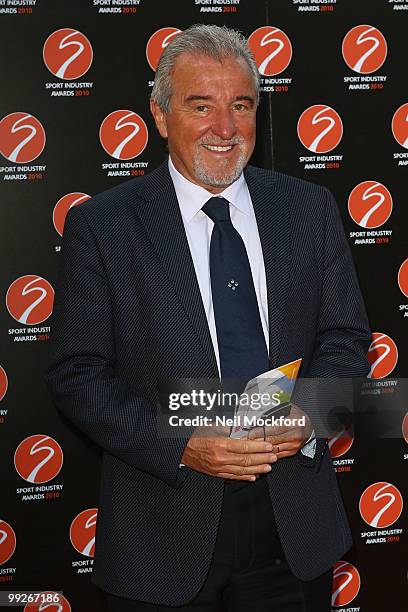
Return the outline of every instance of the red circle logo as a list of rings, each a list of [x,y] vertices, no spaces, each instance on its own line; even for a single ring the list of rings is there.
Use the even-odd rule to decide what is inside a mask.
[[[270,26],[262,26],[254,31],[248,38],[248,44],[255,58],[260,74],[264,76],[272,76],[282,73],[288,66],[292,58],[292,47],[290,39],[283,31],[278,28]]]
[[[73,192],[65,195],[59,199],[54,208],[53,213],[53,221],[54,227],[59,235],[62,236],[65,222],[66,216],[70,208],[79,204],[91,198],[89,195],[81,192]]]
[[[6,306],[9,313],[17,322],[26,325],[36,325],[46,320],[52,313],[54,298],[54,291],[48,280],[36,275],[26,275],[16,279],[10,286],[6,295]]]
[[[392,123],[392,129],[393,135],[396,141],[404,148],[408,149],[408,102],[399,107],[396,111],[393,116]]]
[[[10,525],[6,522],[0,519],[0,565],[6,563],[11,557],[14,553],[16,546],[16,536],[14,531]]]
[[[24,608],[23,612],[40,612],[46,610],[49,612],[71,612],[71,607],[67,599],[62,595],[58,593],[50,591],[45,591],[41,593],[42,598],[36,603],[28,603]]]
[[[336,562],[333,568],[332,600],[331,602],[332,606],[338,607],[346,605],[353,601],[358,594],[360,589],[361,581],[359,573],[355,566],[348,562],[341,560]]]
[[[1,365],[0,367],[0,401],[5,397],[8,387],[8,378],[6,373],[3,367]]]
[[[136,157],[142,153],[146,146],[148,141],[148,130],[144,121],[139,115],[132,111],[126,110],[118,110],[109,114],[102,122],[99,133],[101,145],[107,153],[115,159],[124,160],[128,160]]]
[[[402,433],[405,440],[408,444],[408,412],[407,412],[403,420],[402,425]]]
[[[152,34],[147,43],[146,48],[146,58],[152,70],[156,71],[161,55],[164,50],[175,36],[181,32],[180,29],[172,27],[163,27]]]
[[[393,202],[391,194],[385,186],[378,182],[369,180],[359,183],[351,192],[348,199],[348,207],[349,213],[354,222],[364,228],[376,228],[381,226],[387,221],[391,214],[393,206]]]
[[[371,365],[371,369],[367,377],[375,379],[386,377],[393,371],[397,364],[398,358],[398,350],[396,345],[390,336],[380,332],[374,332],[372,335],[372,341],[368,350],[367,357]]]
[[[85,556],[94,557],[96,526],[98,508],[92,508],[80,512],[73,520],[70,527],[70,539],[73,547],[81,554]]]
[[[384,528],[388,527],[396,522],[400,516],[403,508],[403,499],[399,490],[392,484],[385,482],[378,482],[372,484],[365,489],[360,498],[359,505],[360,514],[363,520],[370,526],[376,528]]]
[[[404,296],[408,298],[408,257],[401,265],[398,272],[398,284],[401,291],[404,295]]]
[[[298,136],[303,146],[315,153],[325,153],[330,151],[336,147],[340,142],[343,134],[343,126],[342,121],[338,113],[332,108],[326,105],[313,105],[305,110],[301,115],[298,121],[297,128]]]
[[[66,80],[71,80],[76,79],[84,75],[89,69],[93,60],[93,52],[92,47],[87,37],[79,31],[71,28],[62,28],[52,33],[47,39],[43,48],[43,58],[46,66],[51,73],[58,78]]]
[[[56,477],[62,468],[63,460],[63,453],[61,448],[56,440],[46,435],[37,434],[25,438],[18,446],[15,452],[14,459],[14,465],[19,475],[26,481],[37,484],[41,484],[49,481]]]
[[[371,73],[379,69],[383,64],[387,55],[387,43],[382,33],[375,27],[368,25],[359,25],[352,28],[346,35],[343,40],[342,47],[342,52],[344,60],[349,68],[358,73],[363,74]]]
[[[38,157],[42,152],[45,146],[46,138],[45,131],[39,120],[29,113],[19,112],[14,112],[4,117],[0,122],[0,153],[9,161],[15,163],[27,163],[32,161]]]
[[[343,426],[340,430],[336,431],[329,439],[329,448],[332,459],[337,458],[347,453],[351,447],[354,441],[354,437],[351,428],[347,428]]]

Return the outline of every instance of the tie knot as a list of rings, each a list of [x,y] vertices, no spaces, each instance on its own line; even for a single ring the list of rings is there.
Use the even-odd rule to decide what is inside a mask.
[[[223,221],[230,221],[229,202],[225,199],[221,197],[212,197],[206,202],[202,208],[203,212],[215,223]]]

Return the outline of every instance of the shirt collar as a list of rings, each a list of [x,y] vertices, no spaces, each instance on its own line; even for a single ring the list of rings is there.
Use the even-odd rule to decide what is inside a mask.
[[[175,167],[169,155],[168,163],[170,174],[174,185],[182,216],[185,222],[191,221],[194,216],[199,213],[204,205],[214,194],[188,180]],[[247,216],[251,215],[250,208],[249,193],[243,173],[241,173],[240,177],[230,185],[216,197],[223,197],[235,207]]]

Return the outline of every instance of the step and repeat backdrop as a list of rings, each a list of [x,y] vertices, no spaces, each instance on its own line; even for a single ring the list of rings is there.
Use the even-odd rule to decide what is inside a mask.
[[[223,24],[239,29],[248,37],[261,74],[262,93],[253,163],[326,185],[337,198],[363,290],[373,334],[368,356],[373,367],[361,390],[377,416],[397,403],[399,385],[407,370],[408,286],[407,192],[408,148],[408,94],[406,83],[408,0],[161,0],[0,0],[0,189],[1,199],[0,408],[1,490],[0,521],[0,605],[6,605],[6,591],[43,592],[45,604],[23,595],[13,597],[20,610],[86,611],[106,609],[91,579],[98,508],[99,450],[58,415],[42,382],[52,324],[53,297],[65,217],[69,208],[122,181],[148,173],[161,163],[166,154],[149,112],[149,98],[160,53],[173,37],[193,23]],[[375,612],[386,609],[402,612],[406,601],[403,512],[403,468],[408,456],[408,400],[396,421],[395,434],[386,436],[346,424],[330,438],[330,446],[353,532],[355,545],[334,567],[332,606],[338,612]]]

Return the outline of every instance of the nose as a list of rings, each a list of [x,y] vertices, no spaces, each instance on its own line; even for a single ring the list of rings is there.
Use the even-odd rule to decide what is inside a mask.
[[[230,109],[218,109],[213,118],[212,129],[213,133],[224,140],[229,140],[236,134],[236,130],[235,119],[233,113]]]

